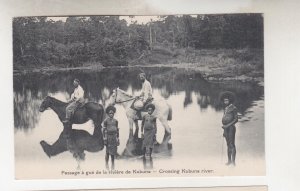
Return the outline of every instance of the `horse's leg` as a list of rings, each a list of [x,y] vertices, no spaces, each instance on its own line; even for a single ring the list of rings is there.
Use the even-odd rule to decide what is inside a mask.
[[[130,127],[129,137],[126,144],[126,147],[123,153],[124,156],[134,156],[133,151],[135,150],[136,146],[136,145],[133,138],[133,123],[134,123],[133,119],[129,118],[128,117],[129,123],[129,129]]]
[[[103,120],[103,110],[102,109],[98,109],[96,112],[96,114],[94,118],[93,117],[93,121],[95,126],[96,127],[101,129],[102,128],[101,124]]]
[[[134,120],[135,128],[134,138],[137,139],[138,139],[139,128],[138,121],[139,120]]]
[[[72,123],[70,122],[66,123],[63,123],[64,130],[63,131],[64,134],[69,133],[71,132],[72,128]]]
[[[129,131],[130,129],[129,134],[129,140],[133,139],[133,126],[134,120],[130,118],[128,119],[129,121],[129,129],[130,127]]]
[[[163,138],[163,142],[162,140],[163,144],[164,142],[168,142],[171,138],[171,129],[169,125],[168,126],[168,122],[167,119],[163,118],[160,118],[160,122],[161,122],[165,129],[165,133]]]

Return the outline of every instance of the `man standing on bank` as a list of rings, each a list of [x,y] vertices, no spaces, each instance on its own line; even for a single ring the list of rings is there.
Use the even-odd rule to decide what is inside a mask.
[[[69,104],[66,108],[66,119],[62,122],[65,123],[69,123],[73,113],[74,113],[76,109],[80,104],[84,103],[84,91],[82,87],[80,85],[80,81],[78,79],[74,79],[73,84],[75,88],[73,93],[71,95],[71,99],[69,100]]]
[[[227,149],[228,161],[225,165],[231,165],[231,164],[235,166],[236,149],[235,142],[235,137],[236,129],[235,125],[238,121],[237,109],[233,104],[235,96],[232,92],[223,92],[221,96],[221,100],[224,104],[225,108],[224,113],[222,120],[222,122],[224,131],[223,135],[227,143]]]

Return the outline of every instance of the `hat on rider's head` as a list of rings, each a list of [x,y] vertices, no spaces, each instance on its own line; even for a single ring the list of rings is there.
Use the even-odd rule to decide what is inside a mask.
[[[155,105],[151,103],[147,105],[146,105],[145,109],[148,110],[148,108],[152,108],[152,110],[155,110]]]
[[[222,102],[225,100],[223,99],[228,99],[230,103],[233,103],[235,100],[235,94],[234,93],[229,91],[224,91],[226,92],[222,92],[220,97],[220,101]]]
[[[143,76],[146,77],[146,73],[141,69],[140,68],[139,76]]]
[[[116,112],[116,108],[112,105],[111,105],[107,107],[105,111],[107,114],[111,111],[113,111],[115,113]]]
[[[74,81],[75,83],[76,81],[79,85],[80,83],[79,79],[75,78]]]

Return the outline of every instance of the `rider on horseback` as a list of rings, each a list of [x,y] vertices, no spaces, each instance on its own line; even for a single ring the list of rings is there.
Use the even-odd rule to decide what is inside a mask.
[[[142,85],[142,91],[139,97],[141,100],[142,98],[142,100],[144,104],[148,102],[150,100],[152,100],[152,88],[150,83],[146,78],[146,74],[143,72],[139,74],[140,80],[141,80],[143,84]]]
[[[143,107],[153,100],[152,95],[152,89],[151,84],[146,78],[146,74],[143,72],[142,71],[139,75],[139,77],[142,83],[143,83],[142,86],[142,90],[140,96],[137,96],[137,99],[140,99],[143,103]],[[141,110],[137,110],[137,119],[140,119],[141,117]]]
[[[83,103],[84,103],[84,91],[82,87],[80,85],[80,81],[78,79],[74,79],[74,80],[73,84],[75,88],[73,93],[72,93],[70,101],[69,99],[69,104],[66,108],[66,119],[62,122],[65,123],[69,123],[70,119],[72,115],[75,111],[77,107]]]

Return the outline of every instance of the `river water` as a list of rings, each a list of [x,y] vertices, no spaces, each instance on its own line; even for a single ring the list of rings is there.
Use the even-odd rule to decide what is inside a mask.
[[[39,112],[39,106],[47,94],[65,102],[73,91],[72,82],[74,78],[80,79],[87,99],[106,105],[113,89],[118,87],[133,95],[138,95],[141,87],[137,77],[140,69],[136,68],[115,68],[98,71],[84,70],[61,71],[38,73],[19,74],[14,76],[14,118],[15,152],[15,171],[17,179],[56,178],[87,178],[157,176],[198,176],[265,175],[264,87],[256,82],[227,81],[211,82],[205,80],[199,72],[186,69],[164,68],[144,68],[152,85],[155,98],[164,98],[173,108],[173,119],[168,123],[172,129],[172,149],[166,153],[154,153],[152,162],[153,167],[150,173],[133,173],[132,170],[145,170],[143,160],[139,156],[131,158],[121,158],[116,160],[116,170],[125,172],[129,170],[131,174],[122,174],[118,172],[109,175],[95,174],[105,169],[105,149],[98,152],[85,152],[85,160],[77,160],[72,149],[75,145],[68,146],[69,150],[49,158],[40,146],[40,141],[44,140],[51,145],[58,139],[63,129],[63,125],[52,110],[47,110],[42,113]],[[236,125],[237,129],[236,137],[237,157],[236,162],[238,166],[225,166],[226,158],[226,143],[222,137],[221,120],[223,113],[223,107],[219,100],[220,93],[226,90],[234,92],[237,98],[235,104],[239,112],[239,121]],[[128,138],[129,127],[124,108],[120,105],[116,105],[117,111],[114,117],[119,121],[120,133],[120,145],[117,153],[122,154]],[[74,130],[83,130],[92,136],[94,130],[92,122],[90,121],[85,124],[72,126]],[[157,140],[161,142],[164,132],[162,125],[158,123]],[[84,172],[84,174],[77,175],[65,173],[77,171]],[[191,173],[183,173],[183,169],[196,171]]]

